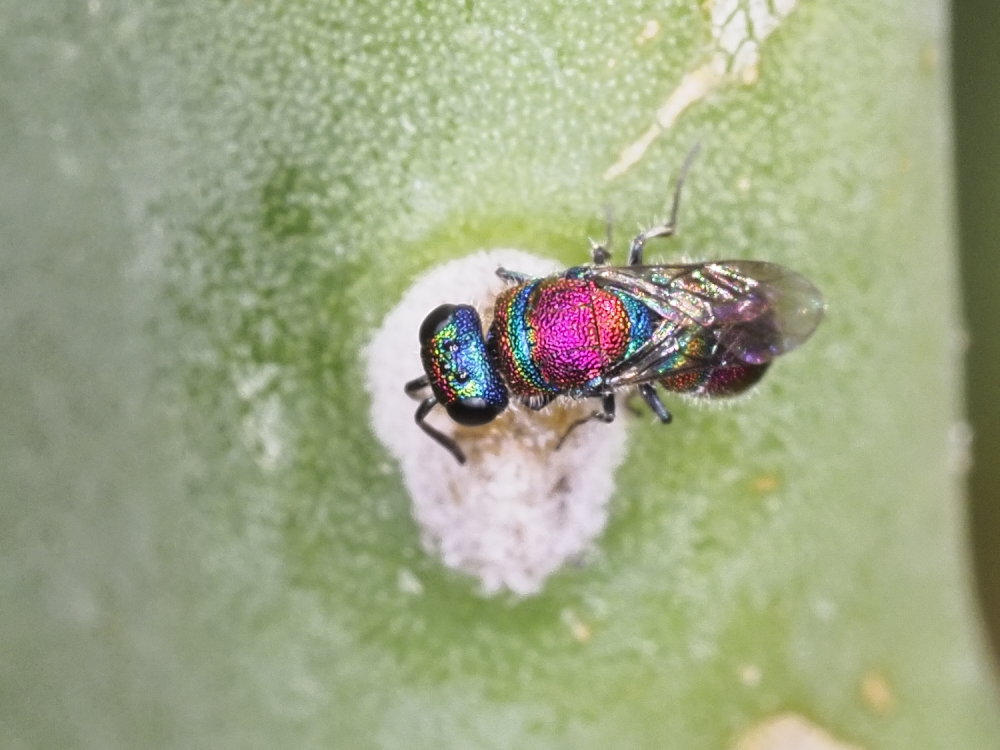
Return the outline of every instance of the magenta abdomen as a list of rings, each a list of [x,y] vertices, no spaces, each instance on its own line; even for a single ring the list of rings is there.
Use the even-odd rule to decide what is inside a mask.
[[[590,282],[568,279],[559,279],[542,282],[535,291],[533,308],[528,312],[527,321],[536,336],[533,357],[545,380],[562,388],[569,388],[583,384],[599,376],[626,351],[629,339],[629,319],[623,304],[615,294],[600,289]]]
[[[556,277],[533,281],[505,290],[498,298],[491,336],[496,343],[497,356],[510,390],[523,397],[557,393],[581,386],[599,377],[624,356],[632,340],[632,323],[626,306],[618,294],[598,287],[588,280]]]

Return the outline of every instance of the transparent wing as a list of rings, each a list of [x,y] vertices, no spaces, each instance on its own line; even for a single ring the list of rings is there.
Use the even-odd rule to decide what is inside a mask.
[[[694,264],[611,267],[601,266],[590,269],[588,275],[599,286],[622,291],[639,300],[663,319],[645,345],[609,375],[609,382],[622,385],[653,379],[670,370],[671,362],[686,368],[722,367],[729,363],[764,364],[802,344],[815,330],[823,316],[824,302],[819,290],[802,276],[782,266],[766,262],[736,260]],[[710,344],[692,349],[691,342]]]

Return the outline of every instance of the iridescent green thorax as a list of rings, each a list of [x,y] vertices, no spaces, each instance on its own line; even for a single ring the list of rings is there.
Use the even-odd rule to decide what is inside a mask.
[[[653,325],[652,314],[647,307],[627,294],[601,288],[592,281],[579,277],[571,270],[565,274],[526,282],[504,291],[497,299],[494,318],[489,334],[490,347],[511,391],[522,397],[542,397],[586,387],[596,387],[609,368],[635,352],[649,336]]]

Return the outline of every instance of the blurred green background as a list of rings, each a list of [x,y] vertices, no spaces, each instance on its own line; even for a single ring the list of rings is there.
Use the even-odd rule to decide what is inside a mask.
[[[16,552],[2,572],[10,582],[3,614],[13,635],[0,640],[0,663],[14,677],[0,681],[0,745],[6,720],[31,728],[24,736],[62,737],[86,727],[87,736],[74,738],[87,746],[111,747],[116,737],[145,737],[150,744],[183,746],[177,736],[224,736],[247,747],[261,742],[255,731],[262,704],[276,736],[299,738],[301,717],[325,713],[320,705],[348,705],[359,696],[370,714],[377,714],[377,689],[385,685],[380,668],[352,642],[342,641],[329,625],[331,618],[309,617],[317,600],[323,614],[337,613],[339,603],[325,594],[329,587],[329,539],[313,529],[332,529],[355,544],[344,552],[362,568],[372,550],[408,556],[405,563],[421,572],[429,568],[417,551],[414,531],[404,513],[382,503],[359,521],[344,508],[329,508],[321,503],[284,513],[257,501],[254,470],[236,462],[247,457],[192,455],[178,472],[173,457],[176,414],[152,410],[145,399],[163,353],[152,351],[154,343],[170,337],[137,336],[130,326],[134,320],[151,320],[150,327],[163,323],[148,313],[162,290],[145,288],[145,266],[157,261],[134,252],[126,221],[142,220],[151,245],[178,229],[167,225],[171,212],[160,205],[144,206],[146,195],[112,190],[121,171],[140,170],[127,185],[188,184],[182,167],[166,160],[156,141],[183,140],[185,131],[167,118],[154,123],[158,131],[150,136],[148,123],[129,119],[135,101],[143,96],[154,98],[162,81],[144,76],[139,85],[130,73],[131,64],[141,68],[144,53],[158,50],[157,29],[128,14],[114,15],[115,4],[104,1],[31,5],[0,0],[0,28],[10,43],[0,48],[0,157],[7,179],[0,189],[0,244],[12,249],[0,275],[0,304],[4,305],[5,361],[20,365],[5,372],[5,388],[30,396],[4,416],[9,425],[32,425],[32,429],[0,433],[0,453],[14,481],[0,507],[0,552]],[[1000,491],[996,461],[1000,424],[997,408],[1000,356],[992,327],[1000,318],[994,286],[1000,269],[995,239],[1000,233],[994,201],[1000,165],[997,128],[1000,12],[995,3],[981,1],[956,4],[956,78],[959,187],[957,202],[966,252],[964,270],[968,284],[966,315],[972,343],[968,411],[976,436],[970,529],[976,539],[976,559],[985,609],[1000,623],[1000,584],[996,576],[1000,522],[995,500]],[[351,224],[349,218],[308,202],[316,187],[306,174],[279,168],[264,192],[264,228],[237,226],[234,232],[275,238],[289,251],[270,262],[244,268],[235,261],[246,255],[237,244],[215,248],[234,262],[223,270],[244,272],[233,292],[259,288],[276,320],[298,323],[307,318],[312,328],[276,338],[283,346],[302,345],[290,358],[317,364],[310,393],[324,394],[339,384],[324,378],[333,370],[321,357],[333,358],[336,364],[352,359],[356,339],[329,347],[325,318],[297,315],[298,305],[318,299],[317,287],[340,270],[297,261],[311,256],[297,253],[321,230],[320,216],[339,227]],[[538,678],[537,671],[511,669],[488,636],[510,623],[521,626],[530,618],[547,623],[562,601],[575,602],[572,591],[547,603],[515,611],[469,598],[448,629],[420,629],[425,623],[403,604],[398,619],[372,617],[363,630],[366,642],[428,643],[428,633],[439,635],[427,650],[442,674],[461,660],[451,644],[472,629],[474,652],[495,672]],[[225,48],[226,27],[205,24],[204,33],[182,37],[189,59],[205,63],[196,67],[195,82],[212,91],[221,78],[234,105],[225,122],[247,122],[240,134],[266,152],[268,139],[254,137],[265,118],[246,109],[246,102],[268,104],[242,95],[269,74],[282,82],[289,74],[287,69],[274,70],[275,59],[255,35],[268,32],[251,18],[246,21],[250,50],[239,62],[262,55],[248,78],[220,75],[215,53]],[[891,538],[893,550],[917,549],[917,555],[903,557],[905,576],[888,567],[864,580],[880,584],[894,597],[908,583],[925,592],[931,590],[944,545],[950,555],[950,537],[932,549],[913,534],[891,534],[898,529],[922,529],[928,506],[915,502],[896,525],[878,526],[887,516],[877,508],[867,517],[868,507],[854,514],[855,526],[877,540],[881,532]],[[816,28],[840,30],[846,38],[837,65],[802,69],[828,83],[839,83],[858,54],[852,51],[855,40],[862,49],[863,62],[877,69],[900,52],[875,33],[866,38],[858,19],[875,7],[883,20],[897,20],[887,4],[831,3],[802,4],[804,12],[823,15],[827,23]],[[926,381],[950,382],[952,371],[938,365],[938,372],[918,373],[907,384],[908,362],[895,360],[897,377],[865,382],[857,373],[875,373],[880,362],[855,353],[843,363],[855,389],[867,389],[831,406],[864,437],[864,419],[871,400],[899,398],[911,388],[918,399]],[[590,693],[596,706],[606,706],[603,696],[646,687],[653,677],[638,670],[620,682],[595,679],[571,642],[556,655],[568,675],[585,674],[571,698]],[[921,733],[920,720],[936,721],[932,711],[923,711],[912,695],[927,695],[928,653],[911,648],[920,658],[901,696],[908,699],[896,746],[909,747],[902,732]],[[904,265],[927,249],[918,242],[931,236],[926,226],[941,208],[937,202],[923,215],[913,215],[913,241],[892,246],[901,289],[919,278],[920,260]],[[197,515],[169,502],[135,502],[146,495],[172,499],[188,495],[189,486],[221,471],[251,478],[234,493],[200,493]],[[354,596],[355,609],[370,615],[395,608],[393,567],[372,586],[347,566],[333,574],[366,583]],[[907,336],[930,318],[926,330],[928,360],[940,362],[956,343],[936,333],[935,323],[950,324],[952,310],[942,310],[943,319],[912,304],[900,316]],[[206,119],[205,145],[198,155],[236,168],[219,172],[226,180],[240,173],[249,153]],[[875,134],[871,140],[858,139],[876,153],[885,136],[876,114],[885,85],[863,102],[840,95],[859,133]],[[329,123],[295,122],[294,117],[311,111],[307,105],[273,109],[275,123],[291,122],[289,132],[306,134],[302,142],[285,143],[275,151],[315,148],[319,133],[329,134]],[[861,333],[890,351],[898,342],[885,340],[887,329],[878,325],[884,302],[870,289],[865,298],[873,308],[851,308],[871,326]],[[307,565],[291,568],[290,585],[284,588],[279,556],[256,553],[281,546],[282,535],[291,536]],[[700,722],[713,727],[726,720],[734,724],[758,707],[739,708],[727,717],[710,716],[703,710],[714,698],[704,697],[697,710],[677,712],[676,722]],[[807,607],[791,591],[775,599],[775,607],[762,598],[764,613],[753,627],[774,635],[771,624],[783,620],[782,607]],[[398,704],[393,727],[409,739],[431,703],[416,701]],[[346,182],[342,187],[371,199],[365,211],[384,211],[383,200],[400,186],[384,182],[356,186]],[[832,690],[838,681],[828,672],[815,671],[816,685],[829,688],[829,715],[851,715],[861,710]],[[213,330],[219,337],[199,351],[233,353],[242,341],[228,335],[241,324],[227,317]],[[318,429],[308,444],[324,448],[301,459],[316,461],[318,487],[328,473],[331,435]],[[362,404],[353,403],[350,411],[330,413],[354,433],[343,440],[367,441]],[[888,215],[850,214],[865,204],[831,199],[825,217],[841,215],[877,226]],[[549,641],[540,636],[534,652],[515,637],[510,647],[532,665],[554,661]],[[525,700],[522,711],[498,713],[501,722],[516,729],[520,720],[530,729],[545,722],[531,716],[539,702]],[[388,494],[396,485],[391,475],[367,464],[371,476],[353,480],[359,492],[374,483]],[[176,653],[198,655],[190,663],[199,666],[219,654],[224,667],[188,678],[185,661],[173,658]],[[327,660],[316,673],[344,675],[331,698],[306,667],[319,658]],[[794,103],[776,69],[761,80],[778,102]],[[474,700],[474,679],[451,687],[445,698],[465,707]],[[729,521],[733,508],[721,505],[719,528],[742,543],[746,527]],[[689,201],[691,233],[712,228],[696,214],[707,210],[707,202]],[[203,8],[224,8],[238,18],[263,4],[218,2]],[[912,403],[913,423],[920,424],[919,416],[947,411],[940,401],[928,404]],[[577,240],[578,222],[571,215],[558,246],[569,248]],[[912,480],[928,487],[934,481],[925,474],[903,478],[884,471],[880,478],[887,484]],[[828,644],[851,643],[880,653],[880,645],[855,638],[850,630]],[[784,694],[762,691],[752,699],[766,705],[787,706]],[[330,716],[330,725],[313,731],[343,732],[353,716]],[[218,193],[230,196],[243,190],[253,199],[255,185],[225,183]],[[785,35],[784,43],[808,56],[813,48],[798,35]],[[623,618],[628,636],[633,619],[641,636],[648,623],[631,608]],[[923,621],[911,616],[915,631],[935,631],[937,611]],[[216,532],[248,543],[218,552]],[[721,432],[722,419],[747,421],[751,408],[709,420]],[[851,664],[851,654],[840,651],[826,655],[829,667]],[[834,146],[851,128],[826,120]],[[717,680],[712,672],[705,683],[726,686],[730,676],[721,660]],[[401,278],[429,260],[408,254],[408,268],[395,270]],[[834,229],[864,234],[864,224],[842,220]],[[870,715],[858,723],[880,733],[882,716]],[[88,26],[80,17],[99,10],[108,21]],[[315,486],[294,486],[288,494],[318,496]],[[941,601],[954,601],[965,587],[951,584]],[[193,109],[184,116],[196,117],[201,88],[189,93]],[[365,286],[348,288],[360,300],[376,296]],[[700,177],[711,185],[711,159],[705,157]],[[887,622],[903,615],[877,600],[879,613],[886,609]],[[748,623],[734,620],[732,634],[736,644]],[[205,274],[206,296],[218,293],[215,278]],[[195,204],[209,200],[194,189],[182,196]],[[698,43],[672,32],[671,39],[680,48]],[[937,122],[938,101],[927,104],[928,122]],[[823,333],[831,337],[842,317],[832,316]],[[112,723],[103,708],[111,703],[122,710]],[[752,105],[760,93],[744,91],[734,94]],[[892,273],[871,274],[872,285],[892,280]],[[245,297],[224,298],[228,309],[238,310]],[[858,287],[856,280],[847,275],[827,282]],[[908,419],[893,403],[887,412],[897,416],[896,427]],[[475,658],[467,671],[477,679],[484,673]],[[625,568],[636,567],[634,550],[622,556]],[[649,714],[659,716],[662,704],[648,698]],[[873,174],[886,167],[884,159],[867,162]],[[200,227],[208,238],[230,227]],[[601,206],[601,196],[589,195],[580,204]],[[660,679],[679,685],[683,675],[678,671]],[[830,536],[801,536],[832,547]],[[57,300],[44,298],[46,288],[62,289]],[[579,101],[582,115],[592,112],[591,99]],[[252,428],[268,415],[247,414]],[[358,106],[354,100],[343,112],[356,118]],[[447,581],[431,593],[453,594]],[[219,363],[208,359],[196,361],[207,371]],[[944,186],[950,186],[950,175],[935,168]],[[989,713],[963,702],[967,714]],[[199,601],[201,607],[177,607],[176,602]],[[348,655],[339,661],[328,655],[339,648]],[[313,402],[300,402],[302,413],[312,413]],[[823,505],[844,516],[844,504]],[[919,132],[925,123],[906,110]],[[927,298],[940,300],[943,289],[932,289]],[[836,572],[847,586],[850,578],[841,566]],[[787,378],[785,389],[807,386]],[[770,550],[776,535],[761,534]],[[797,672],[788,670],[785,681],[795,684]],[[453,249],[466,246],[459,230]],[[106,290],[106,297],[94,302],[94,290]],[[844,171],[853,180],[860,171],[852,166]],[[926,59],[928,75],[941,68]],[[634,717],[621,715],[619,724],[629,726]],[[219,427],[215,421],[202,426],[206,433]],[[330,8],[350,8],[336,0],[331,0]],[[788,242],[796,252],[802,252],[802,242]],[[810,706],[804,700],[794,707],[807,712]],[[889,645],[907,642],[898,633]],[[491,737],[494,727],[484,726],[482,735]],[[21,180],[34,186],[31,192],[21,189]],[[210,445],[216,435],[199,435]],[[97,582],[93,587],[80,587],[80,581]],[[181,311],[198,313],[196,303]],[[611,575],[612,588],[624,579]],[[471,15],[474,4],[466,1],[464,8]],[[913,60],[906,56],[906,70],[912,70]],[[180,392],[178,403],[193,396]],[[861,585],[858,592],[880,590]],[[946,252],[947,242],[932,246]],[[817,515],[814,524],[821,529],[823,519]],[[967,669],[976,672],[982,658]],[[983,689],[975,697],[990,700]],[[882,289],[885,297],[900,290]],[[288,31],[289,24],[279,24],[278,31]],[[399,236],[381,226],[387,237]],[[565,182],[577,183],[567,171]],[[197,165],[203,174],[213,167]],[[93,599],[79,594],[93,590]],[[816,631],[807,628],[811,643]],[[783,443],[773,449],[784,454]],[[935,151],[929,163],[938,164]],[[246,328],[257,330],[252,319]],[[426,212],[412,211],[418,219]],[[689,142],[686,132],[678,140]],[[211,524],[198,523],[208,516]]]
[[[964,309],[969,335],[967,370],[967,410],[973,434],[969,521],[981,599],[988,620],[994,654],[1000,650],[1000,474],[1000,339],[997,328],[1000,323],[1000,130],[1000,4],[994,0],[957,0],[953,7],[953,66],[956,133],[957,199],[965,297]]]

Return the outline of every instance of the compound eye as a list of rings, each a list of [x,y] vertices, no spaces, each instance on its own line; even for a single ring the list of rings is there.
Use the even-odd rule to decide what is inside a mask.
[[[473,397],[459,400],[446,406],[446,410],[451,419],[462,425],[469,426],[478,426],[492,421],[505,407],[490,403],[484,399],[477,397]]]
[[[452,321],[457,306],[452,304],[443,304],[431,311],[425,318],[419,329],[419,340],[422,342],[428,342],[439,332]]]

